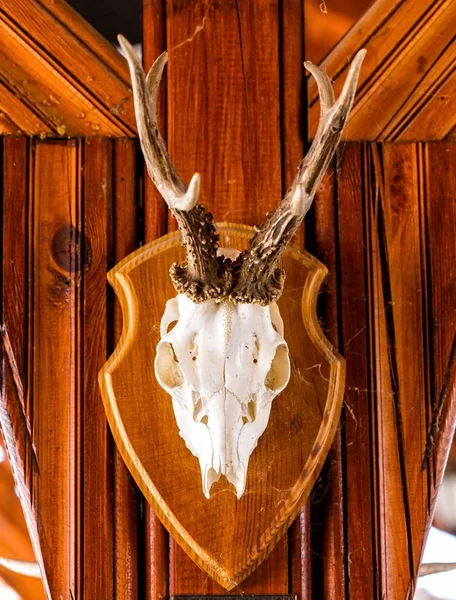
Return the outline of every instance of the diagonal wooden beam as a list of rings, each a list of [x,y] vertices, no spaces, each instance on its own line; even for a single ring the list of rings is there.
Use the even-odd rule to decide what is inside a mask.
[[[0,556],[23,561],[34,561],[35,558],[26,524],[19,499],[15,491],[15,484],[9,463],[6,457],[2,438],[0,435],[0,447],[3,460],[0,461]],[[0,577],[25,600],[44,600],[43,582],[13,572],[0,565]]]
[[[0,4],[0,107],[3,115],[0,121],[0,134],[18,134],[65,137],[97,135],[116,137],[134,137],[136,131],[128,72],[124,59],[111,45],[62,0],[9,0]]]
[[[341,89],[350,61],[359,48],[365,47],[368,51],[361,74],[357,95],[349,123],[345,131],[345,139],[352,141],[366,140],[377,141],[424,141],[445,139],[456,126],[456,48],[454,44],[456,15],[456,3],[451,0],[378,0],[335,47],[321,64],[335,81],[336,94]],[[314,135],[319,113],[318,95],[315,83],[308,79],[310,137]]]

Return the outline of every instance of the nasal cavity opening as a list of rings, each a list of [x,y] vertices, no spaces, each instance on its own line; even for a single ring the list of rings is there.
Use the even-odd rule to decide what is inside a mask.
[[[195,422],[200,422],[206,425],[208,424],[208,418],[204,404],[201,397],[197,392],[193,392],[193,403],[194,407],[193,418]]]
[[[167,325],[167,329],[166,332],[168,333],[176,326],[178,322],[177,320],[173,320]]]

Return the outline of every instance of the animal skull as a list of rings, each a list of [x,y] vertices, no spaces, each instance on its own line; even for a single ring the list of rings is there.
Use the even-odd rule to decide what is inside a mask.
[[[284,198],[252,237],[248,250],[237,254],[219,249],[213,218],[198,202],[200,179],[196,173],[187,188],[175,170],[158,129],[156,114],[156,95],[168,53],[163,53],[156,61],[146,77],[132,46],[120,35],[119,41],[127,57],[131,73],[139,137],[149,174],[178,222],[188,261],[183,265],[173,264],[169,273],[178,295],[168,301],[161,321],[160,338],[155,357],[155,374],[160,385],[171,395],[174,413],[180,433],[190,451],[198,458],[202,474],[203,492],[209,498],[212,484],[223,475],[234,485],[238,499],[244,493],[249,459],[268,423],[272,401],[287,385],[290,375],[290,363],[287,344],[284,338],[283,324],[276,301],[283,290],[284,273],[280,266],[280,259],[287,245],[309,209],[316,191],[336,148],[353,103],[358,78],[365,50],[355,56],[339,99],[335,101],[332,86],[326,73],[310,63],[304,63],[317,81],[321,104],[320,122],[315,139],[307,155],[301,163],[296,177]]]
[[[228,300],[218,303],[212,298],[198,305],[182,293],[168,301],[161,323],[161,339],[157,347],[155,370],[159,383],[172,397],[174,412],[181,435],[190,451],[199,458],[203,481],[203,492],[209,499],[211,486],[223,474],[236,488],[237,498],[241,497],[244,491],[249,458],[268,422],[272,400],[287,384],[291,373],[287,345],[283,337],[283,324],[276,302],[266,306],[255,304],[235,304]],[[176,325],[169,331],[167,330],[174,321]]]

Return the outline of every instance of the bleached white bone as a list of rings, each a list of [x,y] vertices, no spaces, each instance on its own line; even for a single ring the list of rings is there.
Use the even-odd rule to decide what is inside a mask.
[[[211,486],[223,475],[234,485],[238,499],[244,493],[249,459],[268,423],[272,401],[287,385],[290,375],[288,347],[283,336],[283,323],[276,302],[266,306],[255,304],[235,304],[228,300],[218,303],[214,299],[197,304],[182,293],[168,301],[161,323],[161,339],[157,347],[155,371],[159,383],[172,397],[173,408],[180,434],[190,451],[198,458],[202,474],[203,492],[209,499]]]

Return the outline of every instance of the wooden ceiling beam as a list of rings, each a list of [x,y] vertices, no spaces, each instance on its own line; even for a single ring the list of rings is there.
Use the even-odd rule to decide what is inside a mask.
[[[425,141],[445,139],[456,125],[456,80],[454,73],[456,66],[456,53],[454,44],[456,15],[456,3],[451,0],[378,0],[335,47],[321,64],[335,81],[336,93],[340,91],[351,59],[361,47],[365,47],[368,51],[364,62],[354,106],[344,136],[345,141]],[[318,94],[315,81],[308,79],[310,137],[314,136],[319,114]]]
[[[136,130],[128,70],[122,56],[72,9],[61,0],[9,0],[0,6],[0,88],[1,108],[4,115],[0,120],[0,134],[17,134],[72,137],[98,135],[114,137],[132,137],[136,135]]]

